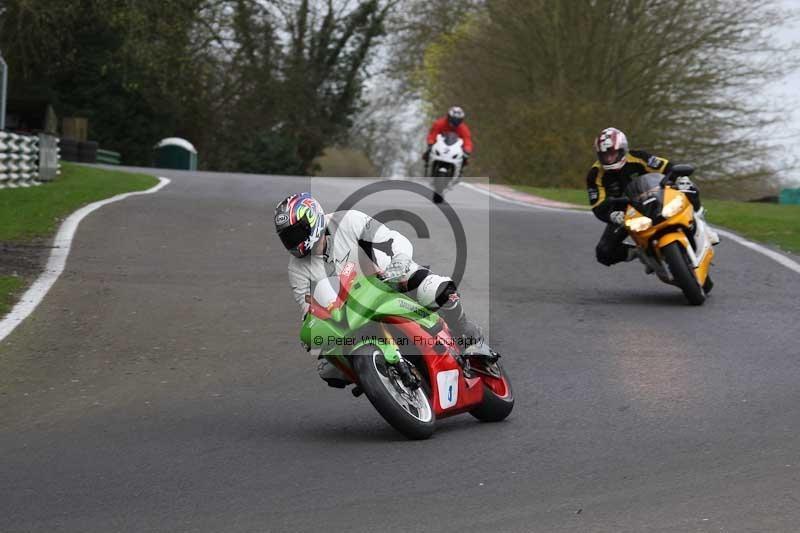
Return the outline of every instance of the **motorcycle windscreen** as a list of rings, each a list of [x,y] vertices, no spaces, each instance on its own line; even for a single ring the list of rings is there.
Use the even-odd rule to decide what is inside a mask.
[[[452,146],[456,144],[461,140],[460,138],[456,133],[452,132],[449,132],[445,134],[444,139],[445,144],[449,146]]]
[[[664,189],[662,183],[664,179],[664,175],[657,173],[650,173],[634,178],[626,188],[625,195],[633,206],[641,213],[653,219],[660,215],[661,210],[663,203]]]

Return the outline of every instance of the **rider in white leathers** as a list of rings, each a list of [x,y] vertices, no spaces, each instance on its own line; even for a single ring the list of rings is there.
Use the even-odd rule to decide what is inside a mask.
[[[310,298],[316,282],[339,273],[346,264],[353,262],[364,275],[376,274],[429,309],[438,311],[450,327],[454,337],[466,345],[483,343],[480,329],[466,318],[455,284],[450,278],[437,275],[413,261],[413,246],[405,236],[357,210],[340,211],[325,215],[319,203],[308,192],[288,197],[276,206],[275,217],[276,231],[291,255],[288,268],[290,285],[295,299],[303,314],[307,312]],[[338,378],[338,370],[321,359],[320,376],[331,384]]]

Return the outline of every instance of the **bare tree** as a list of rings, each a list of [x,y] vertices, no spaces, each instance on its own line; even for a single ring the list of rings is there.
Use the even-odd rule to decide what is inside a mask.
[[[229,1],[227,27],[217,33],[230,37],[232,44],[221,64],[220,77],[222,81],[220,116],[214,121],[220,125],[213,141],[215,166],[261,172],[312,173],[314,159],[322,154],[323,149],[344,139],[360,106],[366,67],[372,59],[373,51],[384,34],[384,23],[392,3],[381,0],[356,0],[345,2],[302,0],[259,2],[252,0]]]

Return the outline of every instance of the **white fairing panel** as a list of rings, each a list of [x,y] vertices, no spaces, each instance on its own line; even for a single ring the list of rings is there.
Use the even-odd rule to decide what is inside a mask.
[[[459,138],[457,142],[451,145],[447,144],[444,135],[437,135],[437,141],[432,147],[428,164],[428,176],[432,175],[431,171],[437,162],[446,163],[455,167],[454,178],[460,179],[464,156],[464,140]]]
[[[712,245],[711,246],[710,238],[708,234],[707,225],[702,217],[695,216],[695,220],[696,228],[694,237],[695,237],[696,248],[695,253],[697,261],[694,266],[699,265]]]

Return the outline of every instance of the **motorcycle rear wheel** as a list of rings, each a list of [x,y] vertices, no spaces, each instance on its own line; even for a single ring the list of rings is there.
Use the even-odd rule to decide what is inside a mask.
[[[689,303],[696,306],[702,305],[706,298],[705,292],[698,281],[691,266],[688,258],[680,242],[674,241],[662,249],[662,254],[676,283],[681,289]]]
[[[406,387],[385,360],[383,353],[377,345],[368,344],[358,348],[351,354],[354,368],[358,376],[360,386],[374,407],[389,424],[409,439],[420,440],[429,438],[435,430],[436,417],[430,397],[426,392],[424,385],[412,391]]]
[[[483,402],[477,407],[471,410],[470,414],[480,421],[487,422],[498,422],[508,417],[513,409],[514,405],[514,398],[511,384],[505,372],[499,362],[494,364],[500,369],[500,378],[484,378],[484,393]]]

